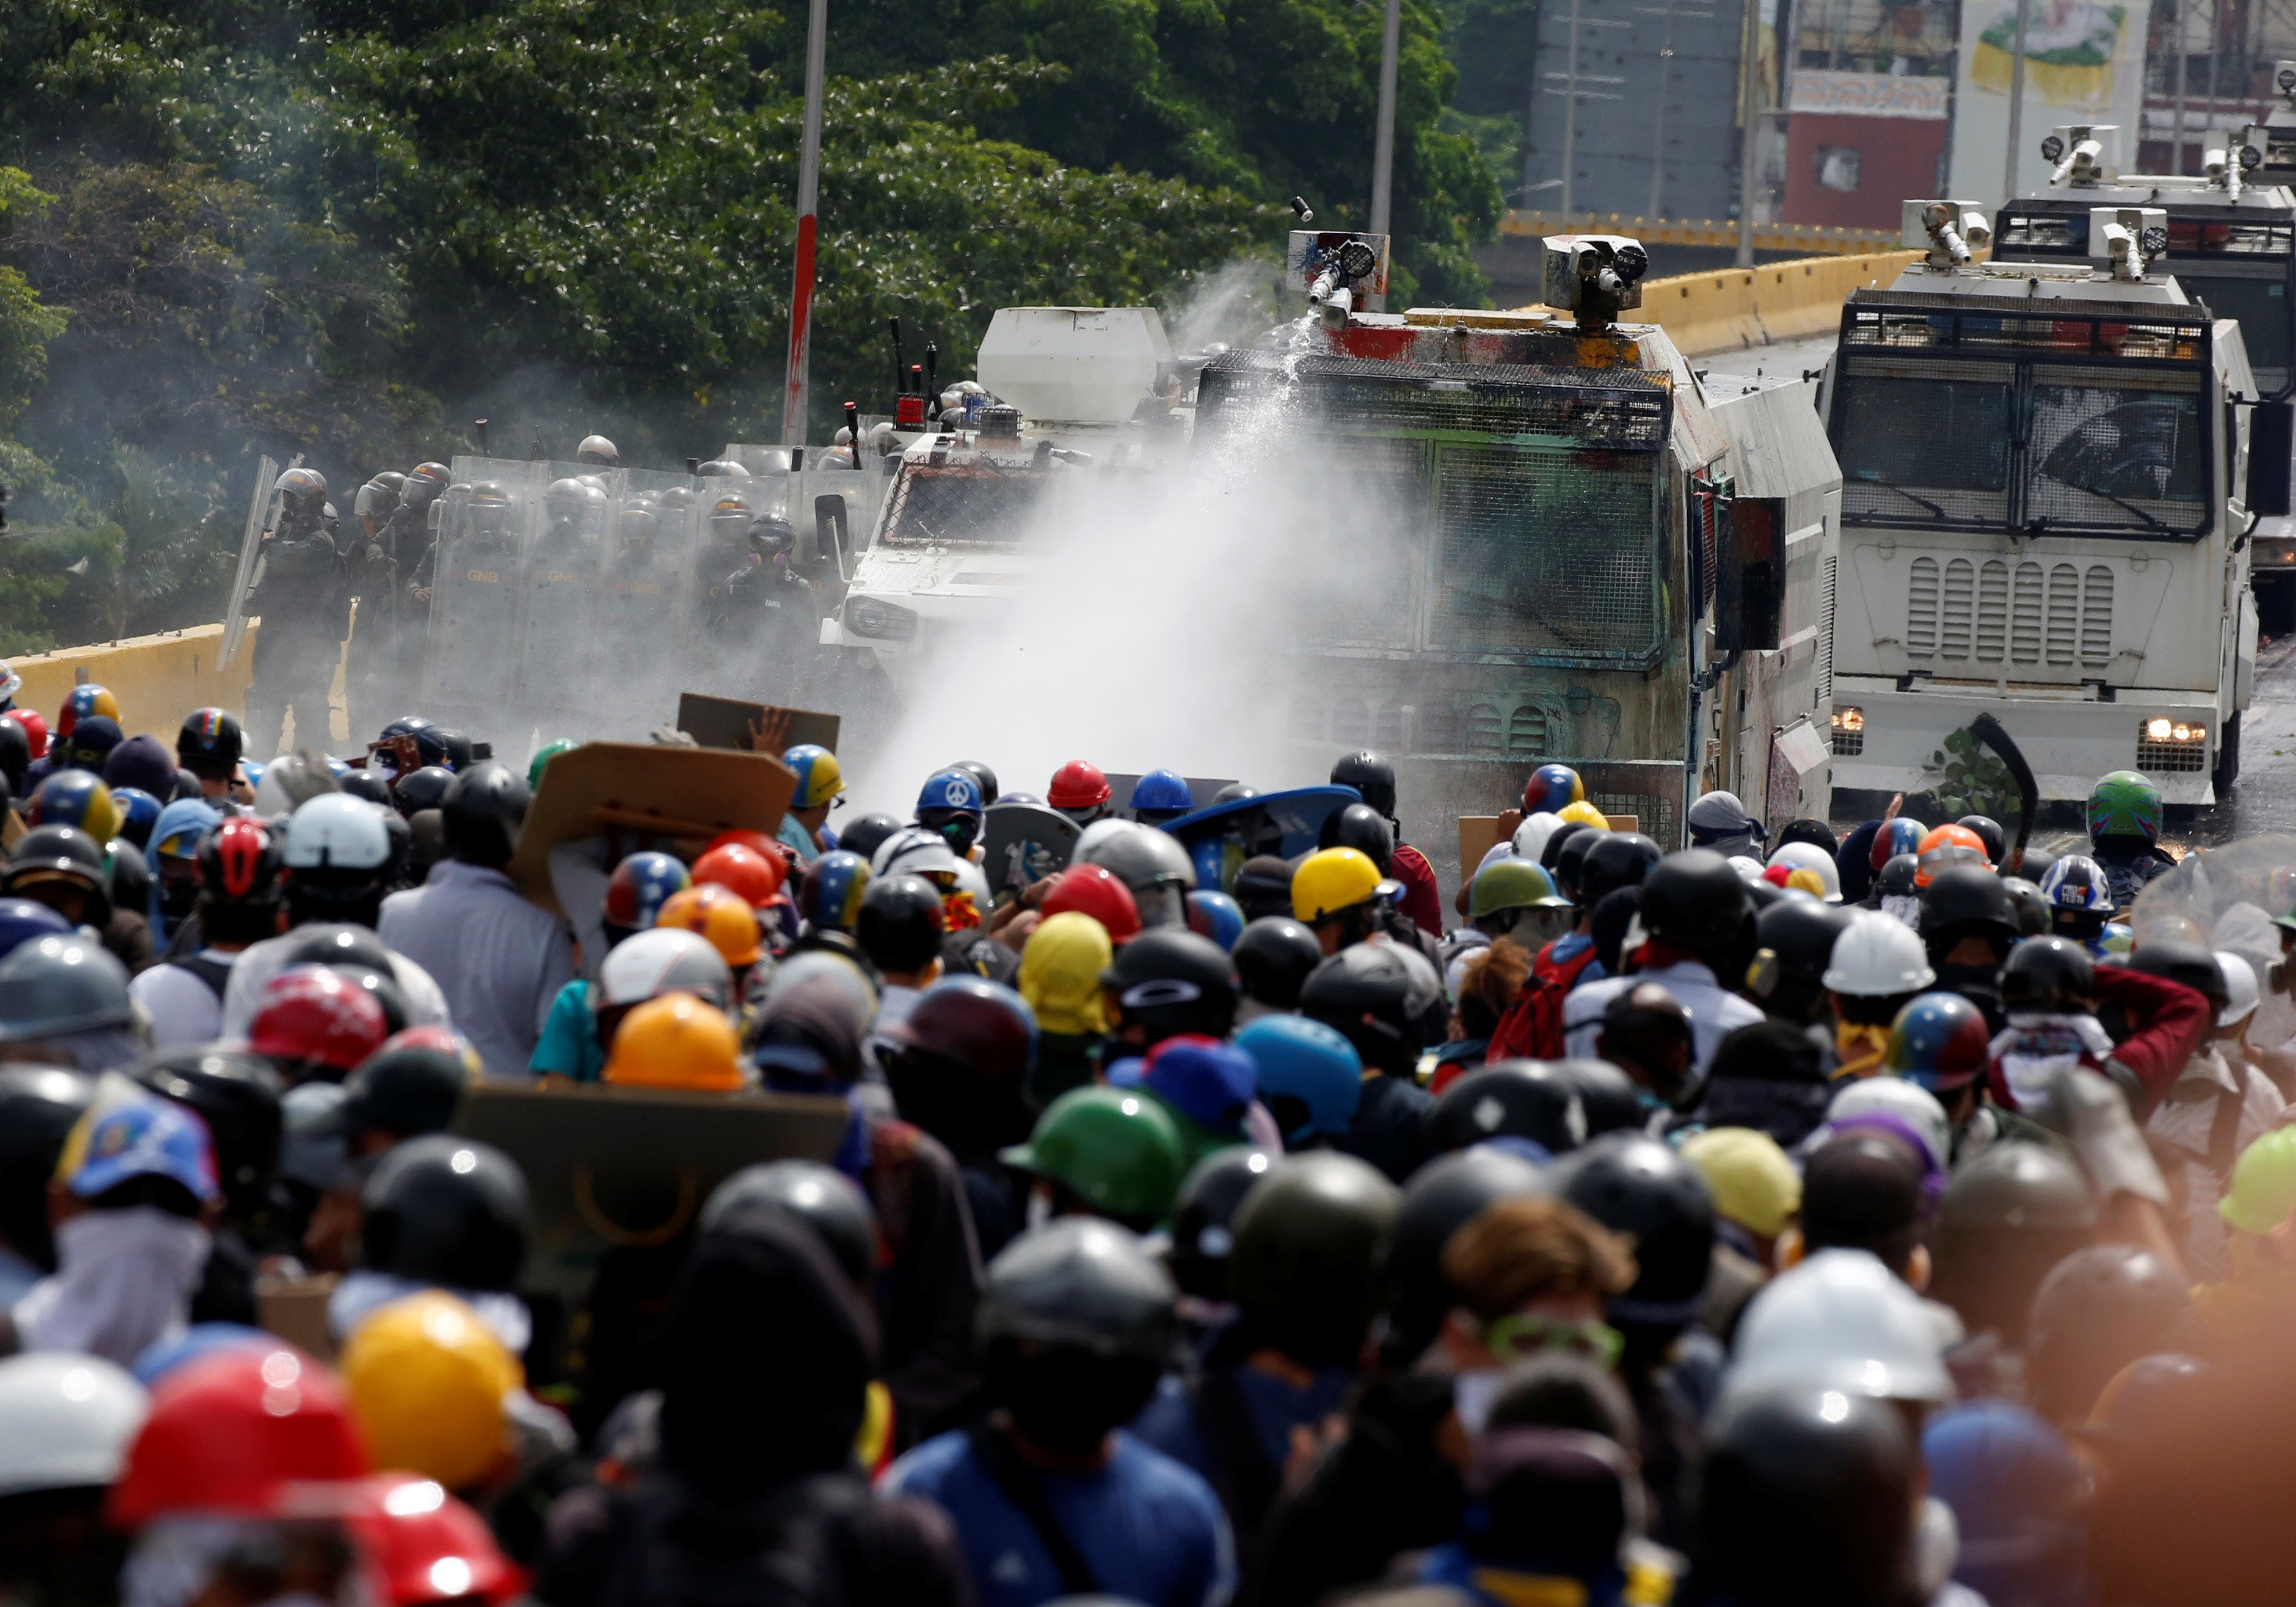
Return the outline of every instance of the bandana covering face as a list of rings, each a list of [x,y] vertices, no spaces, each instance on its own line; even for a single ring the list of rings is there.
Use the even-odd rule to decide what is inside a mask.
[[[24,1351],[66,1350],[94,1354],[128,1367],[150,1345],[184,1331],[191,1296],[200,1282],[210,1247],[210,1234],[198,1222],[150,1206],[86,1211],[65,1221],[54,1233],[60,1270],[35,1285],[12,1310]]]

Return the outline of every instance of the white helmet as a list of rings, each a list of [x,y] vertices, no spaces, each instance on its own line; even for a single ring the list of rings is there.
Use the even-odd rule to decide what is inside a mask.
[[[985,873],[980,865],[968,858],[958,857],[955,873],[955,889],[972,894],[975,908],[985,920],[990,912],[993,899]]]
[[[269,819],[293,813],[305,802],[340,789],[324,758],[310,749],[301,749],[291,754],[280,755],[264,765],[261,780],[258,783],[254,808],[257,814]]]
[[[619,463],[617,447],[608,439],[597,433],[585,437],[578,447],[577,458],[583,463],[613,466]]]
[[[1138,822],[1111,817],[1095,821],[1084,827],[1070,854],[1070,864],[1094,863],[1093,852],[1110,838],[1127,832],[1143,829]]]
[[[2219,1012],[2217,1025],[2228,1029],[2247,1019],[2259,1006],[2260,996],[2256,972],[2251,963],[2242,955],[2226,951],[2215,951],[2215,958],[2226,982],[2228,1002],[2225,1009]]]
[[[1762,881],[1765,867],[1760,860],[1750,855],[1733,855],[1728,857],[1728,863],[1736,873],[1742,882],[1751,883]]]
[[[1954,1400],[1956,1390],[1941,1358],[1946,1331],[1919,1297],[1869,1251],[1828,1249],[1814,1254],[1776,1278],[1753,1298],[1742,1319],[1724,1385],[1725,1399],[1781,1385],[1901,1401],[1939,1404]]]
[[[1560,816],[1549,811],[1541,810],[1527,816],[1513,835],[1513,854],[1534,864],[1538,864],[1546,841],[1562,824]]]
[[[1841,899],[1838,865],[1834,857],[1815,843],[1797,842],[1783,845],[1771,854],[1767,862],[1770,866],[1785,865],[1790,870],[1808,870],[1816,875],[1822,884],[1824,900],[1830,904],[1839,904]]]
[[[941,833],[927,826],[910,825],[894,832],[879,844],[872,857],[872,879],[906,873],[938,877],[954,876],[957,869],[958,859]]]
[[[675,989],[692,993],[723,1011],[732,1004],[732,980],[729,968],[715,947],[697,934],[685,929],[655,927],[632,934],[609,951],[601,965],[598,1002],[602,1008],[637,1004]]]
[[[1932,1160],[1941,1168],[1948,1164],[1950,1154],[1950,1123],[1941,1105],[1930,1092],[1903,1078],[1887,1075],[1853,1079],[1834,1096],[1827,1110],[1827,1121],[1835,1125],[1858,1114],[1877,1111],[1897,1116],[1921,1134],[1930,1148]]]
[[[296,808],[287,824],[283,847],[284,864],[292,870],[326,869],[374,871],[387,865],[391,855],[390,837],[381,807],[364,799],[340,792],[328,792],[309,799]]]
[[[1886,996],[1919,991],[1933,984],[1935,976],[1920,938],[1910,927],[1884,912],[1863,911],[1855,915],[1849,927],[1836,939],[1822,983],[1830,992],[1856,996]]]
[[[85,1353],[49,1352],[20,1356],[0,1363],[0,1497],[42,1490],[107,1486],[117,1480],[127,1447],[144,1421],[148,1408],[146,1392],[130,1373],[111,1362]]]

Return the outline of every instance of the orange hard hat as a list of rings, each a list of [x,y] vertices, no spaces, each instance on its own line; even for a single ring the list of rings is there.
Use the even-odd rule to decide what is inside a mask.
[[[737,1034],[725,1013],[691,994],[674,990],[636,1006],[618,1027],[603,1075],[604,1082],[623,1086],[734,1092],[744,1085],[737,1062]]]
[[[724,886],[740,896],[753,908],[764,906],[779,894],[787,875],[787,861],[777,849],[764,853],[740,843],[726,843],[710,849],[693,863],[692,873],[693,883]]]
[[[691,887],[672,896],[662,905],[655,923],[657,927],[679,928],[695,932],[711,943],[731,967],[754,964],[763,954],[762,931],[753,908],[741,894],[711,881]]]
[[[1916,852],[1915,887],[1926,888],[1938,872],[1957,862],[1972,864],[1991,869],[1990,857],[1983,840],[1973,829],[1955,823],[1935,827],[1921,839]]]
[[[275,1518],[316,1493],[311,1488],[365,1480],[371,1465],[344,1387],[323,1364],[283,1342],[221,1349],[168,1373],[153,1391],[150,1414],[128,1450],[120,1476],[110,1491],[106,1513],[116,1528],[132,1531],[159,1517],[191,1511]]]
[[[749,848],[763,855],[783,857],[782,846],[769,834],[757,830],[735,828],[722,832],[710,840],[704,855],[731,844]]]

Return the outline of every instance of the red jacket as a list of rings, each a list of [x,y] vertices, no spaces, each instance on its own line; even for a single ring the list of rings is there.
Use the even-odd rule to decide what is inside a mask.
[[[2118,966],[2099,966],[2095,972],[2095,1002],[2101,1010],[2117,1005],[2127,1024],[2128,1035],[2112,1046],[2109,1058],[2127,1068],[2140,1086],[2144,1098],[2136,1118],[2143,1122],[2176,1080],[2213,1023],[2214,1014],[2206,997],[2197,991],[2169,979]],[[2013,1111],[2018,1108],[2001,1069],[2001,1055],[1995,1054],[1989,1078],[1993,1098]]]
[[[1554,942],[1548,943],[1534,957],[1531,972],[1496,1028],[1486,1052],[1486,1063],[1518,1058],[1549,1060],[1565,1057],[1562,1017],[1563,1002],[1597,955],[1591,942],[1568,963],[1553,960]]]
[[[1443,916],[1436,875],[1429,861],[1414,847],[1398,842],[1391,854],[1390,875],[1405,886],[1402,911],[1423,931],[1439,939],[1443,934]]]

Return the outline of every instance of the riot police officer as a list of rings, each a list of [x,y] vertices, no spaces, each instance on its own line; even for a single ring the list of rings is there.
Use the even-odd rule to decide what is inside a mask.
[[[250,611],[261,616],[247,702],[248,752],[264,758],[277,751],[291,708],[298,742],[324,749],[329,740],[328,697],[347,625],[348,600],[327,500],[327,482],[316,470],[299,467],[284,471],[274,487],[280,499],[276,522],[261,538],[258,582],[249,600]]]

